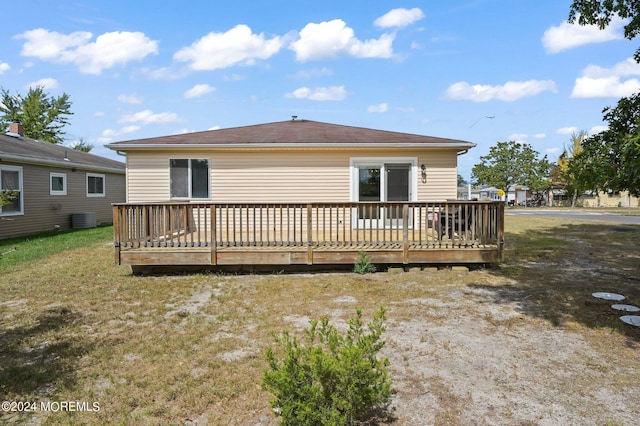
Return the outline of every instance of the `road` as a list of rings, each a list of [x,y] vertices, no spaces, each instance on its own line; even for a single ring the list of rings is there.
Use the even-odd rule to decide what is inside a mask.
[[[590,210],[558,209],[530,208],[521,208],[517,209],[505,209],[505,215],[524,215],[541,216],[580,220],[594,220],[625,224],[640,225],[640,216],[624,215],[613,213]]]

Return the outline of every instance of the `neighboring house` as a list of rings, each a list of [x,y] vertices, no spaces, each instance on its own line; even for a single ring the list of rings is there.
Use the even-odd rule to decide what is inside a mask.
[[[503,198],[498,195],[498,193],[499,189],[494,187],[482,187],[484,188],[480,188],[478,192],[480,201],[481,200],[486,200],[499,201]]]
[[[418,201],[455,199],[457,195],[457,157],[476,145],[465,141],[293,119],[288,121],[113,143],[109,148],[126,153],[127,171],[127,202],[154,202],[176,200],[227,202],[279,202]]]
[[[596,193],[592,191],[587,191],[578,198],[577,204],[583,207],[640,207],[640,203],[638,198],[630,195],[629,191],[613,191]]]
[[[530,192],[528,187],[520,185],[511,185],[508,190],[507,195],[507,203],[510,205],[520,205],[520,203],[525,203],[528,198],[530,198]]]
[[[640,207],[640,203],[638,198],[633,196],[627,191],[610,191],[597,193],[594,191],[586,191],[579,196],[576,202],[576,207],[595,208],[601,207],[605,208],[620,207]],[[547,206],[571,207],[571,194],[561,187],[554,187],[549,190]]]
[[[123,163],[55,144],[35,140],[23,137],[22,126],[14,122],[9,129],[9,133],[0,134],[0,188],[4,191],[14,191],[16,195],[10,204],[0,207],[0,238],[4,238],[60,229],[92,227],[98,224],[113,223],[113,203],[125,201],[125,168]]]

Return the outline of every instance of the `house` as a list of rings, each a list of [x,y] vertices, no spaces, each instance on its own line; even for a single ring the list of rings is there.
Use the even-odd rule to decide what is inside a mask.
[[[530,192],[528,186],[518,185],[512,185],[508,188],[507,197],[507,203],[510,205],[524,205],[530,197]]]
[[[578,198],[577,204],[583,207],[608,207],[606,208],[615,207],[640,207],[640,201],[636,196],[631,195],[629,191],[611,191],[596,193],[593,191],[587,191]]]
[[[125,201],[125,168],[123,163],[55,144],[34,140],[23,136],[22,124],[12,123],[7,134],[0,134],[0,187],[4,191],[11,191],[16,195],[9,204],[0,207],[0,238],[5,238],[61,229],[93,227],[99,224],[112,223],[113,219],[111,203]]]
[[[426,205],[430,202],[444,203],[457,197],[457,157],[476,145],[465,141],[303,120],[295,118],[286,121],[112,143],[107,147],[126,154],[126,205],[117,205],[114,211],[117,235],[116,247],[122,263],[150,262],[222,264],[220,262],[310,263],[315,246],[333,247],[335,252],[324,258],[326,262],[351,262],[359,250],[347,245],[355,241],[371,243],[387,237],[390,230],[396,229],[395,243],[401,230],[417,232],[418,228],[442,219],[447,227],[454,225],[447,214],[438,214],[444,205]],[[199,256],[174,253],[186,247],[203,247]],[[272,247],[251,258],[246,251],[249,246]],[[174,247],[174,252],[153,250],[155,246]],[[367,228],[370,233],[354,237],[353,233]],[[409,260],[406,248],[400,251],[400,259]],[[378,253],[380,259],[395,259],[395,254],[386,257]],[[316,251],[315,262],[323,257]],[[298,247],[294,251],[283,247]],[[385,247],[392,245],[389,238]],[[246,249],[240,256],[239,248]]]
[[[232,202],[261,201],[295,202],[320,201],[417,201],[454,199],[457,195],[457,156],[476,145],[464,141],[330,124],[306,120],[296,119],[288,121],[113,143],[108,148],[127,153],[127,202],[153,202],[173,200],[199,200]]]

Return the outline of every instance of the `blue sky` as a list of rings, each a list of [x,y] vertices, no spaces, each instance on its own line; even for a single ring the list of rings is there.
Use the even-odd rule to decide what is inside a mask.
[[[640,90],[640,67],[630,59],[637,46],[622,37],[622,21],[616,20],[605,31],[566,23],[571,1],[552,0],[366,1],[194,1],[26,1],[4,5],[0,37],[0,86],[14,93],[26,93],[31,86],[42,85],[50,95],[70,94],[73,111],[65,145],[81,139],[94,145],[93,154],[119,158],[103,145],[117,141],[287,120],[293,115],[311,120],[466,140],[479,145],[459,158],[459,173],[468,179],[472,166],[499,141],[514,140],[531,144],[537,151],[555,160],[576,130],[598,133],[603,128],[602,109]]]

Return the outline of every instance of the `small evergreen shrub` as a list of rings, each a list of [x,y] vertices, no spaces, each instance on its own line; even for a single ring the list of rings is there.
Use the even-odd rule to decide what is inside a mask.
[[[391,384],[387,371],[388,358],[378,359],[377,354],[386,342],[380,339],[385,329],[385,310],[382,306],[370,322],[364,328],[361,310],[356,310],[356,315],[350,319],[348,332],[343,336],[325,319],[310,321],[310,328],[306,329],[304,341],[300,342],[286,331],[274,335],[280,358],[272,348],[268,349],[266,355],[269,366],[263,377],[263,388],[275,396],[271,403],[275,413],[282,417],[280,425],[353,425],[365,420],[377,409],[385,409],[390,402]]]
[[[372,273],[376,272],[376,266],[373,264],[371,262],[365,251],[360,251],[358,259],[354,266],[354,273],[361,274]]]

